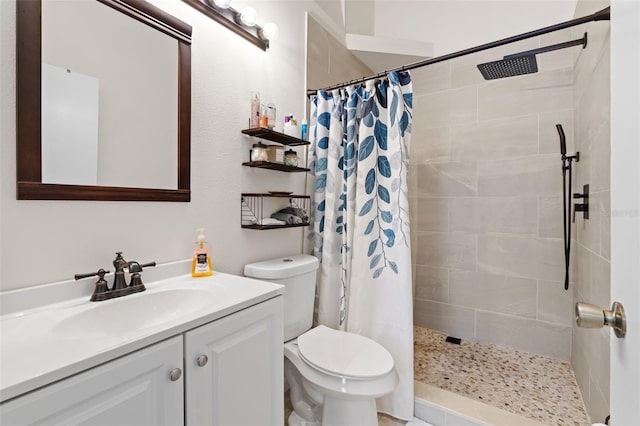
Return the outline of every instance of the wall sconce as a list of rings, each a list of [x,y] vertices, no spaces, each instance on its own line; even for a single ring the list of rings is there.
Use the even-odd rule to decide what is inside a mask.
[[[263,50],[267,50],[269,46],[269,41],[277,37],[279,31],[277,25],[273,23],[268,23],[261,27],[256,24],[257,16],[257,11],[252,7],[248,6],[239,11],[231,7],[231,0],[183,0],[183,1],[212,19],[216,21],[247,40]]]

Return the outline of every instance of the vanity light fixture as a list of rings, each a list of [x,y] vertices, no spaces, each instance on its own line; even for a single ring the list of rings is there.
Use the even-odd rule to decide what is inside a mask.
[[[245,6],[247,7],[244,7],[240,15],[240,19],[242,23],[246,25],[251,27],[255,25],[257,20],[257,13],[256,9],[250,6]]]
[[[231,5],[232,0],[183,0],[183,1],[204,14],[252,43],[261,49],[266,51],[269,47],[269,42],[277,36],[278,30],[276,24],[272,23],[265,24],[264,28],[256,24],[258,14],[255,8],[248,6],[244,7],[241,12],[233,8]]]
[[[270,41],[276,39],[279,33],[279,30],[276,24],[270,22],[266,24],[262,27],[262,29],[261,36],[265,38]]]
[[[232,0],[213,0],[214,3],[216,7],[223,9],[226,9],[230,7],[231,1]]]

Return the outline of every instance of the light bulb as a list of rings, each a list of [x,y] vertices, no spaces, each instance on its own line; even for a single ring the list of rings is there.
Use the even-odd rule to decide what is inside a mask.
[[[226,9],[229,8],[232,0],[213,0],[216,6],[222,9]]]
[[[278,37],[279,31],[278,26],[274,23],[270,22],[265,24],[262,28],[262,35],[268,40],[273,40]]]
[[[242,12],[240,18],[243,24],[244,24],[248,26],[252,26],[256,24],[257,18],[257,12],[255,8],[248,6],[242,10]]]

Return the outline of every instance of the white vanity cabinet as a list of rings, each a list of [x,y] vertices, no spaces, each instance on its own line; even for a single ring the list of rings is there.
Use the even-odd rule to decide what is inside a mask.
[[[5,426],[35,424],[58,425],[148,425],[233,426],[283,425],[283,297],[278,296],[191,329],[180,330],[179,334],[126,355],[0,404],[0,425]]]
[[[182,369],[183,359],[183,336],[177,336],[122,357],[4,403],[0,407],[0,423],[5,426],[40,424],[47,425],[182,425],[184,421],[183,416],[183,376],[172,382],[170,372],[175,369]],[[47,353],[41,353],[42,357],[46,357]]]
[[[283,297],[278,297],[185,333],[185,356],[186,426],[212,425],[219,426],[241,425],[252,426],[284,425],[283,376]]]

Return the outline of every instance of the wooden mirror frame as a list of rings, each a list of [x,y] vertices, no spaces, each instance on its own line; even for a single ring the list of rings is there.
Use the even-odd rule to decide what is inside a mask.
[[[16,120],[17,200],[92,200],[115,201],[165,201],[190,202],[190,133],[191,111],[191,26],[142,0],[96,0],[176,39],[178,43],[178,128],[177,143],[178,155],[177,174],[177,189],[161,189],[107,186],[57,184],[42,183],[41,122],[41,51],[42,47],[41,40],[41,0],[17,0],[16,11]]]

